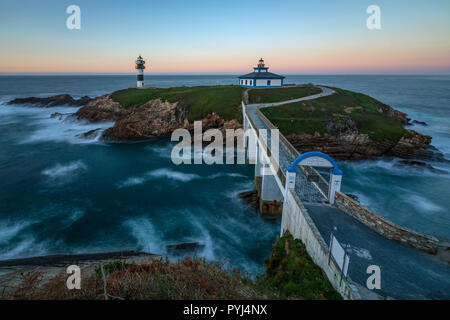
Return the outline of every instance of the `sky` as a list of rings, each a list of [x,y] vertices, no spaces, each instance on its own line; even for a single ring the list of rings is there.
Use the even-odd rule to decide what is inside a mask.
[[[234,74],[250,72],[262,56],[272,72],[292,74],[450,74],[450,0],[271,0],[221,0],[127,0],[0,0],[0,73],[135,73],[134,61],[140,53],[147,62],[146,74],[182,74],[197,73]],[[365,10],[371,5],[378,5],[381,11],[381,30],[369,30],[366,25],[369,15]],[[66,20],[71,15],[65,12],[69,5],[79,5],[81,12],[81,29],[67,29]]]

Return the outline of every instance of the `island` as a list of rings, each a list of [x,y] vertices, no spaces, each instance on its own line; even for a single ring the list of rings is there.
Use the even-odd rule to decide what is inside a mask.
[[[35,98],[15,99],[9,104],[31,104],[43,107],[49,107],[63,104],[70,105],[83,105],[75,114],[76,119],[94,122],[115,121],[114,126],[102,132],[102,140],[120,142],[148,140],[157,137],[169,137],[175,129],[182,128],[193,130],[193,121],[202,121],[203,130],[217,128],[221,130],[242,128],[242,114],[240,104],[242,100],[249,104],[261,104],[261,111],[300,152],[319,151],[327,154],[336,159],[354,160],[369,159],[385,156],[419,160],[441,160],[444,156],[431,145],[432,138],[407,128],[412,122],[407,115],[367,95],[338,88],[330,88],[334,94],[313,99],[273,106],[263,106],[276,102],[289,101],[317,94],[322,91],[321,87],[311,84],[286,86],[282,88],[248,88],[232,85],[158,88],[132,88],[121,90],[92,99],[86,97],[76,100],[66,94],[45,98]],[[416,161],[406,160],[404,164],[422,165]],[[422,123],[414,119],[413,123]]]

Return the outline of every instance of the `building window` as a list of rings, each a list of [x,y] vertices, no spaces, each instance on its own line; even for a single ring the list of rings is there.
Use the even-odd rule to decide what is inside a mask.
[[[248,80],[245,80],[245,85],[247,85]]]
[[[271,85],[271,81],[269,80],[267,80],[267,86],[270,86]]]

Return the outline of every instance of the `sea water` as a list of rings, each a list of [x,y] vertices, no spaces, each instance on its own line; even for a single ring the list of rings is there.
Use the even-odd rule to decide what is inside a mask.
[[[40,108],[27,106],[9,106],[4,103],[16,97],[45,96],[67,93],[77,98],[86,95],[93,97],[134,85],[135,75],[106,76],[0,76],[0,259],[5,259],[59,253],[74,253],[134,249],[167,255],[166,245],[183,242],[197,242],[204,246],[194,254],[256,275],[262,268],[264,259],[270,255],[270,247],[280,230],[280,221],[267,221],[260,218],[257,213],[238,199],[238,192],[252,189],[254,168],[250,165],[174,165],[170,158],[172,143],[164,139],[143,143],[105,143],[97,137],[84,138],[79,135],[93,129],[104,129],[113,125],[109,122],[93,124],[85,121],[75,121],[69,117],[51,118],[51,113],[71,114],[79,108],[71,107]],[[357,195],[362,203],[381,215],[401,225],[445,238],[450,238],[450,213],[449,166],[444,163],[430,163],[440,171],[400,166],[393,159],[380,159],[375,161],[339,162],[344,172],[343,191]],[[307,76],[287,76],[287,83],[311,83],[331,85],[368,94],[419,120],[428,122],[428,126],[414,126],[413,129],[433,137],[433,144],[450,158],[450,76]],[[147,76],[146,85],[161,87],[229,84],[238,82],[235,76]]]

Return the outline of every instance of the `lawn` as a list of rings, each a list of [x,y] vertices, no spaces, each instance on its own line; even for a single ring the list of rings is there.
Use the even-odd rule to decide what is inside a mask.
[[[392,119],[387,114],[391,107],[380,102],[366,95],[336,88],[333,88],[337,93],[333,95],[316,99],[261,109],[262,113],[285,135],[306,133],[310,134],[327,132],[327,124],[331,122],[338,124],[345,124],[350,119],[355,123],[357,128],[360,133],[368,134],[371,139],[378,141],[385,139],[393,141],[397,141],[409,132],[402,125],[400,121]]]
[[[298,86],[281,88],[258,88],[250,89],[248,93],[249,103],[268,103],[285,101],[299,98],[320,93],[321,89],[315,86],[309,85],[302,86]]]
[[[131,88],[114,92],[111,96],[113,100],[120,103],[124,108],[137,107],[153,99],[161,99],[173,103],[178,101],[183,106],[189,109],[188,121],[200,120],[212,112],[218,114],[226,120],[236,119],[242,122],[242,114],[240,104],[242,100],[243,89],[240,86],[230,85],[228,86],[208,86],[186,87],[159,88],[139,89]]]

